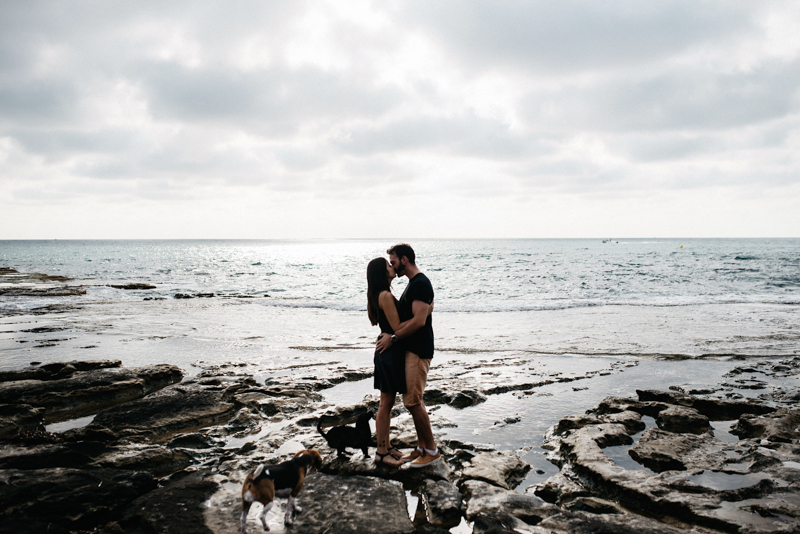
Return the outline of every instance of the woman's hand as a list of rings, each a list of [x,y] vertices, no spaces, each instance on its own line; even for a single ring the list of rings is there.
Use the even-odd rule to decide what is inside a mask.
[[[434,309],[434,301],[432,300],[431,304],[429,306],[428,315],[431,315]]]

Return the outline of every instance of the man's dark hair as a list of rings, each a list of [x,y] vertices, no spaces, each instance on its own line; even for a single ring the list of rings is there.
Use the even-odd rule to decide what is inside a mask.
[[[414,251],[410,245],[404,243],[400,243],[391,247],[387,251],[388,255],[394,254],[399,260],[404,256],[408,258],[408,260],[411,265],[415,265],[415,255]]]

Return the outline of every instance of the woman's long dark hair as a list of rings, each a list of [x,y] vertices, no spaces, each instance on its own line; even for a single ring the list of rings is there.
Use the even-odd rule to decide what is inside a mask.
[[[387,276],[387,260],[381,256],[370,261],[367,267],[367,280],[368,284],[367,293],[367,306],[368,316],[372,325],[378,324],[378,298],[381,292],[386,290],[391,291],[391,286]]]

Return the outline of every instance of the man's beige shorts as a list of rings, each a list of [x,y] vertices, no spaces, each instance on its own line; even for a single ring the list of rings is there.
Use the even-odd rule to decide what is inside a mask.
[[[426,384],[431,361],[430,359],[423,359],[414,353],[410,352],[406,352],[405,356],[406,392],[403,396],[403,403],[405,407],[412,407],[423,403],[423,394]]]

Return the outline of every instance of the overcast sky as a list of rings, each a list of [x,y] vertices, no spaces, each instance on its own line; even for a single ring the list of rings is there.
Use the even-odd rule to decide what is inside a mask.
[[[32,1],[0,2],[0,238],[154,238],[800,236],[800,2],[742,1],[479,1],[185,2]]]

